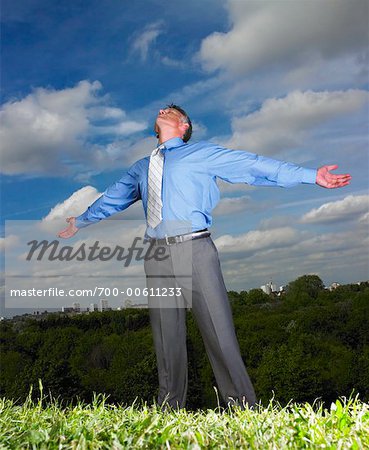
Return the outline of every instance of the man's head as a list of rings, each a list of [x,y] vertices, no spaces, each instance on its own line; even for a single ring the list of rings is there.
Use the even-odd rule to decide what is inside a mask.
[[[181,137],[185,143],[191,138],[192,132],[192,124],[190,119],[186,112],[180,107],[172,103],[165,108],[160,110],[157,117],[155,124],[154,131],[159,139],[159,133],[165,140],[169,137]]]

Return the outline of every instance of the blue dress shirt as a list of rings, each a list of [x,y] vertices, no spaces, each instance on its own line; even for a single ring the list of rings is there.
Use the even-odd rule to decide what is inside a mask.
[[[163,206],[162,213],[163,221],[154,229],[147,227],[146,235],[159,238],[169,235],[181,234],[210,227],[212,223],[212,211],[219,201],[220,193],[216,181],[217,177],[231,183],[245,183],[252,185],[291,187],[300,183],[316,184],[316,169],[307,169],[294,164],[272,159],[244,151],[231,150],[205,141],[185,143],[179,138],[172,138],[164,143],[164,163],[162,187],[162,198]],[[150,155],[134,163],[118,182],[113,184],[82,214],[76,218],[76,227],[82,228],[124,210],[137,201],[142,200],[145,216],[147,216],[148,174]],[[175,227],[166,227],[170,222]]]

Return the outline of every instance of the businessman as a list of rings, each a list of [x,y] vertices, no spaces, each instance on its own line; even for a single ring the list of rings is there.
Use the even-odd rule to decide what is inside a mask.
[[[221,197],[215,179],[220,178],[230,183],[290,187],[301,183],[316,184],[325,188],[340,188],[350,183],[350,174],[333,174],[336,165],[310,169],[243,151],[231,150],[209,142],[189,142],[192,132],[191,120],[184,110],[176,105],[172,104],[158,112],[154,128],[158,141],[158,146],[149,156],[134,163],[118,182],[112,185],[80,216],[67,218],[68,227],[59,233],[60,238],[70,238],[80,229],[125,209],[138,200],[142,201],[147,223],[146,236],[154,245],[164,245],[168,250],[169,259],[161,262],[151,260],[144,263],[148,287],[162,286],[160,278],[150,276],[153,272],[171,273],[176,252],[190,243],[192,251],[192,311],[200,330],[222,399],[228,405],[238,404],[241,408],[254,405],[256,401],[254,389],[243,362],[235,332],[231,311],[216,248],[210,236],[209,228],[212,223],[212,211]],[[158,404],[178,408],[185,407],[187,390],[186,308],[180,307],[167,308],[153,307],[149,296],[149,310],[157,361],[159,384]],[[185,224],[190,224],[190,229],[186,228]]]

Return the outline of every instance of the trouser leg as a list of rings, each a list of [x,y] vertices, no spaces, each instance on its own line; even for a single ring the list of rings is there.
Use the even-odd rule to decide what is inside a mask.
[[[158,262],[153,261],[152,264],[155,264],[155,276],[150,268],[150,263],[145,263],[145,268],[147,276],[147,285],[149,292],[149,312],[157,363],[159,387],[158,400],[158,404],[164,408],[168,405],[174,408],[185,408],[188,385],[187,350],[186,343],[186,310],[180,302],[176,303],[175,297],[170,299],[172,308],[165,304],[164,307],[160,307],[160,300],[155,294],[162,292],[162,288],[168,288],[175,285],[175,278],[166,278],[170,273],[170,262],[166,261],[163,265],[162,278],[158,275]],[[151,291],[154,295],[150,296]]]
[[[236,335],[230,306],[220,266],[217,250],[210,237],[193,241],[192,253],[193,265],[193,277],[192,282],[193,288],[192,307],[195,318],[203,338],[207,354],[209,358],[222,399],[228,404],[236,403],[242,407],[246,403],[250,406],[255,404],[256,398],[253,386],[242,359]]]

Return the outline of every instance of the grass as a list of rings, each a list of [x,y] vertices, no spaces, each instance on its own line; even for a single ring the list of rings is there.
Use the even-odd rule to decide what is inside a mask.
[[[255,410],[242,410],[236,407],[228,412],[221,409],[191,412],[185,410],[164,412],[156,405],[150,406],[143,404],[126,407],[107,404],[105,395],[95,395],[93,402],[89,404],[80,403],[76,406],[61,406],[56,399],[46,405],[42,397],[35,403],[29,397],[23,405],[18,405],[12,400],[0,398],[0,449],[168,449],[258,449],[313,448],[336,449],[362,449],[369,448],[369,404],[361,402],[358,398],[352,399],[341,398],[327,408],[317,404],[312,406],[308,403],[299,405],[291,403],[284,408],[272,401],[267,407],[260,407]]]

